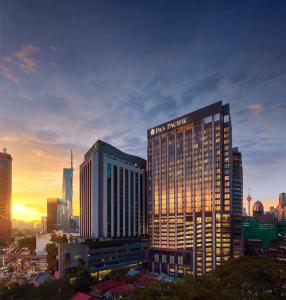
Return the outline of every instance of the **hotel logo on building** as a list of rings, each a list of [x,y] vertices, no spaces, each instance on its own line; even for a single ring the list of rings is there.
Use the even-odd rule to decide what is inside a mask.
[[[188,123],[188,118],[186,117],[183,118],[175,121],[170,122],[158,127],[154,128],[153,127],[150,131],[150,135],[153,136],[159,134],[161,134],[165,132],[176,128],[180,126],[184,125]]]

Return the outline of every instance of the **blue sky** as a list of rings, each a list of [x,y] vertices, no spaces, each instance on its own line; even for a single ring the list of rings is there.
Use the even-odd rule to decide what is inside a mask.
[[[233,144],[239,146],[243,155],[245,197],[249,186],[255,200],[264,200],[267,207],[271,199],[276,201],[279,192],[285,191],[286,145],[285,117],[286,109],[286,1],[77,1],[1,0],[1,25],[0,46],[1,53],[0,76],[0,147],[6,146],[14,158],[14,201],[41,212],[45,209],[46,197],[60,196],[62,168],[69,164],[69,149],[74,148],[76,167],[80,164],[86,150],[99,138],[111,143],[128,152],[146,157],[146,129],[219,100],[230,104],[233,126]],[[78,196],[78,167],[75,179],[75,195]]]

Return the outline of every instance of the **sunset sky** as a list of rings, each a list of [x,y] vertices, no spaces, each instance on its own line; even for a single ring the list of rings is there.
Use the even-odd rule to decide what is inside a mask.
[[[286,190],[286,117],[286,1],[78,1],[0,0],[1,23],[0,38],[1,61],[0,68],[0,148],[6,147],[13,158],[13,217],[24,220],[38,219],[46,213],[46,197],[61,197],[62,169],[70,165],[70,149],[73,149],[75,170],[74,185],[75,215],[79,213],[78,202],[79,189],[78,170],[84,154],[97,139],[102,139],[129,153],[146,157],[146,129],[219,100],[230,103],[233,127],[233,145],[238,145],[243,155],[244,177],[244,193],[246,197],[250,186],[253,199],[264,201],[266,207],[277,202],[278,193]]]

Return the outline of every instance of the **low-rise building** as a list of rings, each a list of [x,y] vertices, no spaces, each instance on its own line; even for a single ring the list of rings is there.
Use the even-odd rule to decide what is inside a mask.
[[[261,240],[263,244],[263,248],[269,248],[270,242],[270,241],[275,239],[277,236],[277,224],[274,217],[273,216],[269,214],[270,215],[266,215],[254,217],[247,217],[244,219],[243,226],[243,239],[246,240]]]
[[[134,240],[126,239],[127,240],[119,239],[121,240],[99,241],[90,241],[82,243],[75,243],[57,244],[57,269],[55,273],[56,278],[64,278],[68,274],[73,274],[81,264],[87,267],[92,272],[97,272],[119,268],[140,263],[144,260],[145,252],[144,244],[140,241],[135,239]]]
[[[51,234],[42,234],[40,235],[36,235],[36,255],[42,256],[47,255],[46,248],[46,246],[49,242],[51,238]]]

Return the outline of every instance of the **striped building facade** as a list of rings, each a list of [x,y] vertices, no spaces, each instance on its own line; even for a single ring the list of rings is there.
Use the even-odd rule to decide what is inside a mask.
[[[80,233],[82,237],[99,238],[119,238],[138,237],[146,234],[146,213],[146,186],[145,181],[146,161],[139,157],[127,154],[104,142],[98,140],[85,155],[84,161],[80,167]]]

